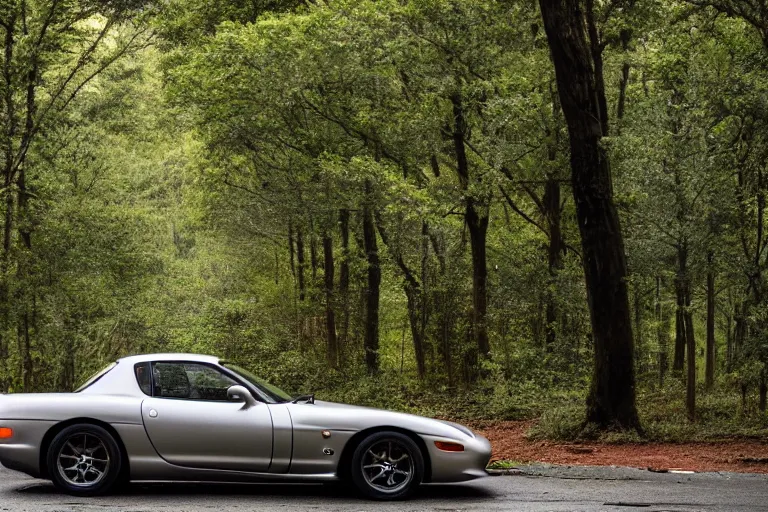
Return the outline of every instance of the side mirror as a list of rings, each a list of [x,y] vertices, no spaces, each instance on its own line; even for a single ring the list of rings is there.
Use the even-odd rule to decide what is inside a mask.
[[[257,401],[253,397],[251,393],[244,387],[239,385],[235,385],[228,388],[227,393],[227,397],[231,400],[245,403],[244,409],[246,409],[257,405]]]

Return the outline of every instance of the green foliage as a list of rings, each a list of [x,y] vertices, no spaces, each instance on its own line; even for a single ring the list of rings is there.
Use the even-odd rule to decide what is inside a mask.
[[[524,464],[523,462],[511,460],[500,460],[491,462],[488,466],[488,469],[493,470],[504,470],[513,469],[518,467]]]
[[[560,405],[544,412],[540,419],[527,435],[530,439],[550,439],[562,441],[598,441],[610,443],[661,442],[679,443],[688,442],[713,442],[736,438],[750,438],[763,439],[768,433],[768,416],[763,412],[758,411],[754,403],[744,409],[739,397],[728,388],[719,388],[710,393],[701,393],[697,406],[697,421],[692,423],[687,420],[685,404],[685,385],[675,380],[660,389],[646,389],[638,396],[639,412],[644,430],[640,436],[623,432],[597,432],[584,422],[584,410],[579,402]]]
[[[571,441],[582,439],[585,433],[585,415],[583,406],[580,404],[574,404],[567,406],[563,406],[550,409],[544,412],[541,417],[539,422],[526,434],[529,439],[549,439],[561,441]]]
[[[107,2],[102,12],[78,10],[74,1],[51,14],[55,30],[34,47],[47,12],[42,4],[29,7],[31,35],[20,36],[0,86],[3,121],[15,112],[19,122],[1,125],[7,177],[0,209],[10,220],[9,247],[3,251],[0,297],[0,387],[13,391],[66,390],[109,360],[131,353],[158,351],[204,352],[226,357],[295,394],[313,392],[320,398],[456,419],[540,419],[530,436],[569,440],[599,435],[583,421],[594,356],[574,205],[570,197],[568,143],[545,35],[533,3],[486,0],[337,1],[328,3],[171,0],[157,13],[150,2]],[[768,54],[753,22],[667,1],[620,3],[597,2],[612,133],[603,140],[610,153],[629,262],[637,357],[639,405],[646,439],[674,441],[767,433],[757,397],[768,363],[764,162],[768,153]],[[661,354],[672,356],[677,313],[692,315],[699,382],[705,366],[706,276],[716,277],[716,387],[698,390],[697,421],[686,420],[680,375],[669,374],[660,386]],[[468,198],[490,219],[487,235],[489,358],[478,357],[473,314],[473,257],[466,215]],[[370,376],[364,362],[369,260],[363,238],[364,212],[373,211],[382,278],[378,316],[380,373]],[[465,120],[467,175],[460,174],[456,145],[458,107]],[[335,313],[338,360],[329,361],[328,311]],[[327,288],[324,241],[332,248],[333,287]],[[638,439],[611,432],[602,438],[613,443]],[[422,337],[424,373],[418,373],[417,338]],[[690,304],[676,302],[681,284],[687,283]],[[9,2],[0,9],[0,21],[23,3]],[[28,141],[23,136],[27,112],[36,130]],[[38,89],[28,105],[29,83]]]

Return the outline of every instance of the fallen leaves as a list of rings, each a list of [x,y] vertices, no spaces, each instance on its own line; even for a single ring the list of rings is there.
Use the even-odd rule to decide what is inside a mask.
[[[722,471],[768,473],[768,443],[761,440],[732,440],[708,443],[689,443],[673,444],[669,443],[587,444],[571,444],[546,441],[530,441],[524,436],[534,423],[530,421],[515,422],[495,422],[482,425],[477,430],[489,439],[493,447],[493,460],[511,460],[525,462],[540,462],[567,465],[623,466],[641,468],[656,472],[679,471]]]

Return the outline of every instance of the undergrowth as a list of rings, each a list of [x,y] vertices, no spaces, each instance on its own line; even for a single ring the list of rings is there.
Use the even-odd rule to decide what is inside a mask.
[[[536,425],[528,433],[528,437],[533,440],[546,439],[561,441],[597,441],[611,443],[661,442],[679,443],[686,442],[713,442],[731,439],[768,439],[768,416],[757,409],[756,404],[748,402],[745,409],[738,394],[724,385],[708,392],[701,388],[697,390],[696,417],[693,422],[688,419],[685,404],[685,388],[679,380],[670,380],[663,388],[645,389],[638,394],[638,411],[643,431],[641,434],[631,431],[598,432],[585,422],[585,408],[583,402],[567,402],[544,411]]]
[[[601,432],[585,423],[585,403],[589,380],[588,371],[561,371],[566,362],[542,357],[540,352],[522,353],[507,366],[487,365],[478,383],[472,386],[447,386],[445,375],[429,376],[420,381],[413,374],[388,368],[370,377],[362,366],[340,370],[329,369],[320,358],[309,358],[299,353],[264,354],[264,359],[248,362],[262,375],[294,394],[316,393],[317,399],[386,409],[475,424],[503,420],[538,420],[528,433],[529,438],[572,442],[596,440],[609,443],[664,442],[707,442],[738,438],[768,439],[768,416],[757,411],[757,396],[751,396],[745,407],[732,382],[724,380],[707,392],[702,385],[697,391],[696,421],[688,421],[685,406],[685,388],[681,379],[670,377],[662,388],[653,380],[639,380],[637,403],[643,432]]]

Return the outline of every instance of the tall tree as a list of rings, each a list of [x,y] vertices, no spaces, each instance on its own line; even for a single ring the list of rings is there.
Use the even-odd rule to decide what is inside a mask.
[[[599,108],[605,103],[597,84],[604,82],[602,76],[597,77],[585,25],[585,12],[580,0],[539,0],[557,78],[558,90],[570,137],[572,186],[580,232],[594,343],[594,372],[587,404],[587,421],[604,428],[640,429],[636,405],[634,351],[627,286],[627,266],[619,217],[613,198],[612,178],[609,157],[601,142],[604,132],[601,122],[608,115]]]
[[[4,202],[2,253],[0,257],[0,356],[8,353],[8,336],[16,330],[21,350],[23,388],[29,391],[32,366],[30,337],[34,331],[34,291],[25,282],[33,271],[31,263],[33,244],[32,206],[34,201],[30,156],[49,125],[68,112],[73,102],[96,77],[133,49],[149,29],[145,24],[127,30],[123,24],[143,9],[149,10],[150,2],[141,1],[75,2],[45,2],[39,3],[13,0],[0,6],[0,28],[4,48],[0,58],[0,86],[2,121],[0,128],[0,144],[2,148],[2,177]],[[7,389],[5,362],[5,357],[0,366],[0,388]],[[10,297],[14,277],[21,284],[16,287],[16,297]],[[16,309],[17,325],[13,325],[12,312]]]
[[[707,389],[712,389],[715,381],[715,356],[716,352],[715,335],[715,280],[714,257],[714,252],[710,250],[707,257],[707,296],[706,339],[706,359],[705,382]]]

